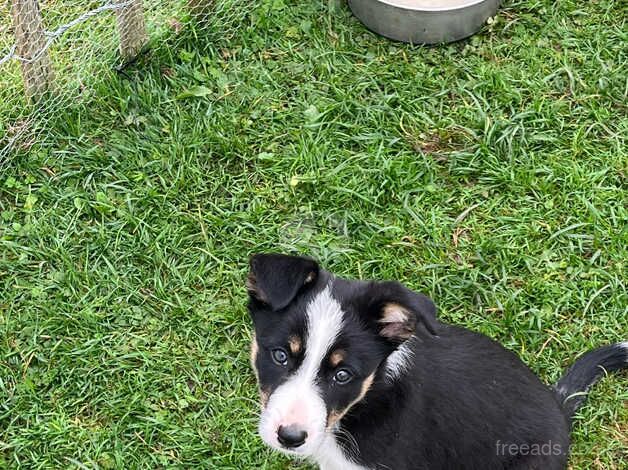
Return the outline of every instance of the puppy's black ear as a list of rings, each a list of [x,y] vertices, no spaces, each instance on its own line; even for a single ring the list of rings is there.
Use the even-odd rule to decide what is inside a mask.
[[[250,270],[246,284],[249,294],[252,298],[269,306],[274,311],[281,310],[291,303],[301,289],[306,285],[315,281],[319,273],[319,265],[313,260],[308,258],[276,254],[255,254],[250,261]]]
[[[381,282],[370,285],[368,297],[370,298],[369,307],[371,322],[380,336],[394,343],[400,343],[408,339],[416,333],[422,324],[430,335],[437,335],[438,323],[436,316],[436,306],[429,298],[422,294],[417,293],[396,282]]]

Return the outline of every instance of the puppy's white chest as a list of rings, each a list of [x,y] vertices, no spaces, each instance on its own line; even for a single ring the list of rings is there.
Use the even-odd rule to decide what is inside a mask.
[[[369,470],[369,468],[357,464],[347,458],[341,448],[337,443],[333,435],[328,435],[314,456],[314,459],[319,466],[321,470]]]

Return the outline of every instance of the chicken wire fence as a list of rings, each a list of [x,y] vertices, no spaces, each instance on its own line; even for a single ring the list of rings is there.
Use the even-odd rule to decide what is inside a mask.
[[[95,86],[107,77],[106,71],[115,71],[133,60],[141,51],[168,36],[168,47],[177,47],[176,37],[189,27],[196,32],[213,32],[226,41],[242,21],[252,0],[0,0],[0,171],[8,161],[13,151],[26,151],[40,140],[46,138],[50,121],[58,117],[60,112],[73,106],[86,103]],[[213,36],[209,34],[204,38],[208,40]]]

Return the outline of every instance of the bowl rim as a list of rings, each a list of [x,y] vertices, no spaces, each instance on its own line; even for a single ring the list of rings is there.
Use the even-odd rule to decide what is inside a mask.
[[[436,6],[418,5],[414,6],[410,3],[417,1],[421,2],[423,0],[370,0],[375,2],[406,10],[419,12],[424,11],[428,12],[451,11],[467,8],[479,4],[488,2],[491,0],[458,0],[461,4],[453,5]],[[443,0],[446,2],[450,2],[453,0]],[[352,0],[355,1],[365,1],[363,0]]]

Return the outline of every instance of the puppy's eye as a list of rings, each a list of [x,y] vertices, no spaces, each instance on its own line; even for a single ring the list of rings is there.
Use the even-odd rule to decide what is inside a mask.
[[[333,378],[335,382],[341,385],[343,385],[349,382],[350,382],[353,377],[353,375],[349,370],[345,369],[339,369],[335,374]]]
[[[274,362],[278,365],[284,366],[287,365],[288,359],[288,355],[286,351],[284,349],[280,348],[276,348],[271,351],[271,356]]]

